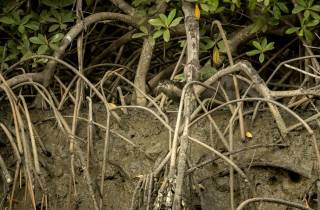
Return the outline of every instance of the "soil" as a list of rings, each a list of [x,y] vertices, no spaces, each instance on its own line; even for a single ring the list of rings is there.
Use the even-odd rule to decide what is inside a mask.
[[[314,183],[316,179],[315,170],[316,159],[311,140],[304,128],[290,133],[286,139],[282,139],[272,118],[268,112],[260,112],[254,123],[250,126],[251,116],[246,117],[247,130],[254,136],[245,141],[240,140],[237,125],[234,138],[234,149],[236,150],[255,145],[265,145],[260,147],[235,154],[232,159],[245,171],[256,191],[256,196],[278,198],[301,203],[308,202],[311,208],[315,208],[317,195]],[[110,210],[125,210],[130,208],[133,193],[140,176],[149,174],[159,164],[159,160],[165,156],[169,146],[169,134],[167,129],[154,117],[148,112],[130,109],[128,115],[118,112],[121,117],[120,125],[112,118],[111,123],[111,140],[107,168],[104,178],[103,209]],[[82,210],[93,209],[93,203],[89,193],[79,161],[76,158],[76,189],[77,195],[73,199],[69,198],[71,170],[68,139],[65,134],[61,132],[51,112],[47,111],[31,110],[33,121],[44,145],[47,153],[39,151],[42,166],[41,170],[44,175],[49,197],[49,209],[67,209],[70,204],[75,209]],[[220,159],[192,171],[192,182],[193,194],[191,203],[194,209],[213,210],[230,209],[229,166]],[[98,189],[101,178],[101,170],[104,142],[104,131],[95,126],[93,155],[90,162],[89,171],[93,180],[96,196],[99,197]],[[210,140],[210,126],[207,119],[202,119],[191,128],[191,136],[211,146],[222,152],[226,152],[222,144],[213,132],[214,139]],[[191,142],[191,157],[189,163],[190,167],[217,156],[204,148]],[[16,190],[13,209],[22,210],[32,209],[22,181]],[[5,159],[10,171],[14,176],[15,163],[11,148],[1,132],[0,134],[1,144],[0,153]],[[235,178],[235,200],[237,204],[250,196],[248,187],[236,173]],[[87,125],[86,121],[79,121],[77,140],[85,154]],[[213,116],[220,128],[224,130],[230,117],[227,111],[216,112]],[[95,120],[102,125],[106,125],[106,115],[101,104],[95,104]],[[264,203],[256,206],[263,210],[285,210],[290,208],[284,206]],[[9,112],[0,111],[1,121],[9,125],[11,121]],[[288,125],[294,124],[296,120],[284,113],[282,113]],[[136,145],[135,147],[115,135],[115,132],[124,136]],[[176,113],[170,111],[169,116],[171,125],[175,124]],[[38,189],[36,193],[36,199],[40,206],[42,195]],[[72,108],[63,111],[64,116],[71,116]],[[287,146],[264,146],[279,143],[289,144]],[[83,108],[81,115],[87,117],[87,111]],[[299,114],[304,117],[308,117],[308,111]],[[169,110],[177,110],[177,106],[170,106]],[[318,137],[319,129],[313,127]],[[5,187],[1,179],[1,190]],[[70,117],[67,122],[72,122]]]

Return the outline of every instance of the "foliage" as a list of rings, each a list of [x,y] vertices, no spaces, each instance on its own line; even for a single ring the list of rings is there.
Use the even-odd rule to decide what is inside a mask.
[[[246,53],[249,56],[258,56],[261,63],[265,60],[265,54],[271,50],[271,42],[264,46],[266,39],[259,37],[259,32],[265,32],[272,28],[287,26],[286,30],[286,34],[291,36],[295,35],[306,40],[307,44],[311,44],[315,38],[314,31],[319,28],[320,18],[320,5],[319,1],[309,0],[297,0],[295,5],[291,1],[283,0],[189,0],[195,7],[195,11],[199,17],[201,34],[200,39],[200,48],[201,52],[210,52],[213,61],[218,62],[221,53],[225,53],[225,47],[218,32],[208,33],[207,29],[212,20],[222,16],[226,18],[238,18],[240,13],[243,13],[246,19],[239,24],[251,26],[251,33],[257,33],[259,39],[253,42],[254,49]],[[35,54],[51,54],[58,46],[63,37],[69,27],[74,24],[75,16],[75,12],[71,10],[74,5],[74,0],[40,0],[36,6],[31,6],[28,10],[24,10],[26,1],[20,0],[2,0],[0,4],[2,8],[0,16],[0,27],[6,36],[5,41],[0,42],[0,52],[2,56],[7,55],[1,61],[3,66],[7,66],[19,60]],[[157,13],[156,5],[158,1],[154,0],[127,0],[126,2],[136,7],[137,13],[143,17],[147,16],[153,18],[147,19],[146,24],[141,25],[138,32],[133,35],[132,38],[147,38],[152,45],[159,39],[169,42],[172,36],[172,29],[182,23],[182,15],[181,2],[176,0],[165,0],[168,4],[167,10],[161,14]],[[97,3],[95,0],[85,0],[85,4],[89,7]],[[104,4],[100,5],[102,11],[109,11],[109,7]],[[183,38],[177,41],[183,46],[186,44]],[[45,60],[35,60],[34,66],[40,62],[45,62]]]
[[[285,19],[285,15],[294,14],[292,15],[297,15],[296,18],[299,18],[300,26],[291,27],[286,30],[287,34],[297,33],[297,35],[305,38],[307,42],[311,43],[314,38],[314,34],[311,32],[319,25],[320,19],[320,14],[319,16],[320,8],[320,3],[313,0],[297,0],[297,4],[290,10],[288,5],[292,4],[288,1],[274,0],[250,0],[248,5],[250,10],[255,10],[259,7],[262,15],[257,16],[253,18],[254,22],[254,26],[251,32],[265,31],[271,26],[277,26]]]
[[[320,4],[315,4],[314,0],[297,0],[297,5],[293,8],[292,13],[295,14],[303,14],[303,18],[300,21],[300,26],[294,27],[289,28],[286,32],[289,34],[296,33],[300,36],[303,37],[303,36],[306,38],[307,42],[311,43],[314,38],[314,36],[312,32],[312,28],[313,29],[319,25],[320,19],[320,14],[319,16],[320,8]]]
[[[164,15],[165,14],[160,14],[158,18],[152,19],[151,19],[147,22],[150,22],[148,23],[155,27],[155,31],[153,35],[153,38],[156,39],[162,36],[165,42],[168,42],[170,39],[170,31],[169,29],[174,27],[178,25],[182,19],[182,17],[179,17],[175,18],[176,14],[176,9],[171,10],[171,11],[168,16]]]
[[[160,14],[158,18],[152,19],[151,19],[147,22],[154,27],[154,31],[153,35],[149,33],[148,29],[144,26],[142,26],[139,28],[141,32],[134,34],[133,34],[132,38],[135,38],[148,37],[149,41],[153,44],[154,44],[156,39],[162,36],[164,41],[167,42],[170,40],[170,28],[177,26],[181,21],[183,17],[176,17],[175,19],[176,13],[176,9],[173,9],[167,16],[164,14]]]
[[[219,0],[204,0],[202,1],[201,1],[200,5],[202,10],[207,13],[218,13],[222,11],[223,9],[223,7],[219,7]]]
[[[259,42],[255,40],[252,43],[253,45],[256,49],[249,51],[246,53],[248,56],[252,56],[259,55],[259,62],[262,63],[264,62],[265,58],[265,52],[268,51],[269,51],[274,49],[274,42],[270,42],[270,43],[267,42],[267,38],[263,38],[261,42]]]
[[[41,11],[37,12],[32,10],[26,14],[21,9],[13,7],[13,9],[6,7],[3,8],[3,13],[0,18],[1,28],[9,35],[4,46],[2,45],[0,48],[1,53],[5,52],[8,57],[6,59],[2,59],[2,66],[8,66],[8,62],[12,63],[17,61],[20,59],[24,59],[35,54],[51,54],[54,50],[58,48],[60,41],[61,41],[68,26],[74,22],[75,16],[72,11],[62,8],[64,7],[72,5],[73,1],[67,0],[43,0],[41,6]],[[33,66],[35,66],[39,63],[43,63],[47,61],[46,59],[38,59],[34,61]]]

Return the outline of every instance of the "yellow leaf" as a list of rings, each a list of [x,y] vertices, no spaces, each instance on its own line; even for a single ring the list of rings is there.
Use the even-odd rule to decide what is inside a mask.
[[[117,106],[113,103],[108,103],[108,106],[110,110],[115,109]]]
[[[219,51],[217,47],[216,46],[213,50],[213,52],[212,59],[214,64],[218,64],[220,56]]]
[[[200,17],[200,9],[198,3],[196,3],[195,6],[194,14],[197,20],[198,19],[199,21]]]
[[[139,178],[140,179],[144,178],[144,175],[138,175],[136,176],[135,177],[135,178]]]
[[[198,184],[199,189],[201,190],[205,190],[206,189],[202,184]]]
[[[253,134],[251,132],[247,131],[245,135],[246,135],[246,137],[250,139],[253,138]]]

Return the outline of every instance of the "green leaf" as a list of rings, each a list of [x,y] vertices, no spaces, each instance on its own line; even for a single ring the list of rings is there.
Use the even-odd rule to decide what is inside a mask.
[[[261,53],[260,52],[259,50],[252,50],[245,53],[247,54],[245,55],[249,56],[253,56]]]
[[[57,44],[53,43],[49,43],[49,47],[54,50],[57,50],[59,47]]]
[[[308,6],[307,3],[303,0],[298,0],[297,3],[305,8],[309,7]],[[311,0],[307,0],[309,1]]]
[[[268,25],[275,26],[277,26],[279,23],[279,19],[277,19],[273,17],[271,18],[269,18],[267,23],[268,24],[264,25],[263,30],[266,30],[264,32],[268,29]]]
[[[280,19],[281,17],[281,12],[279,8],[280,7],[274,6],[273,8],[273,12],[274,16],[276,19]]]
[[[235,5],[239,8],[240,8],[240,0],[232,0],[232,3]]]
[[[298,36],[303,37],[304,35],[304,30],[302,29],[300,29],[298,33]]]
[[[153,34],[153,38],[156,39],[160,37],[162,34],[163,36],[163,30],[159,30],[157,31]]]
[[[45,54],[49,48],[48,47],[47,45],[40,45],[40,46],[37,51],[37,54],[41,54],[39,55],[44,54]]]
[[[305,3],[307,3],[307,7],[310,8],[313,4],[314,0],[309,0]]]
[[[21,22],[20,14],[18,12],[14,12],[13,16],[12,17],[15,21],[16,25],[19,25]]]
[[[203,42],[200,42],[199,45],[200,52],[205,51],[207,51],[208,50]]]
[[[318,12],[310,11],[310,13],[312,17],[312,18],[316,19],[320,19],[320,16]]]
[[[166,20],[166,25],[169,26],[174,18],[176,14],[176,9],[175,9],[171,10],[171,11],[168,16]]]
[[[308,27],[313,27],[319,24],[319,20],[317,19],[313,19],[315,20],[310,21],[305,25]]]
[[[179,46],[183,48],[186,44],[186,40],[181,40],[177,42],[181,45]]]
[[[210,12],[218,12],[217,9],[218,11],[219,4],[219,0],[212,0],[208,1],[210,2]]]
[[[263,49],[265,49],[267,45],[267,39],[264,37],[261,43],[262,50]]]
[[[226,8],[221,6],[220,8],[219,6],[215,12],[216,13],[218,14],[223,12],[223,10],[224,12]]]
[[[147,22],[150,24],[157,27],[165,27],[165,24],[160,20],[162,19],[157,18],[155,19],[151,19]]]
[[[202,0],[204,1],[200,1],[200,7],[202,11],[209,13],[217,13],[217,10],[219,6],[219,0]]]
[[[211,62],[209,62],[204,65],[204,66],[200,68],[199,73],[200,81],[204,81],[208,79],[213,76],[213,75],[217,73],[217,69],[212,67],[210,63]]]
[[[136,33],[132,35],[132,37],[133,39],[138,38],[140,38],[145,36],[148,34],[142,33]]]
[[[40,21],[43,23],[47,22],[50,17],[51,16],[47,10],[42,10],[40,14]]]
[[[58,29],[60,26],[59,24],[54,24],[50,26],[48,30],[48,32],[52,32]]]
[[[64,34],[60,33],[55,34],[51,39],[50,42],[52,43],[56,43],[62,40],[64,36]]]
[[[11,38],[7,43],[8,45],[9,50],[11,48],[12,49],[16,48],[16,44]]]
[[[27,35],[26,34],[22,34],[22,37],[23,47],[28,48],[29,51],[30,46],[30,42]]]
[[[42,45],[46,43],[41,42],[43,41],[39,39],[39,38],[35,36],[30,38],[29,37],[30,42],[34,44],[37,44]]]
[[[310,11],[309,10],[305,10],[304,13],[304,19],[307,20],[310,16]]]
[[[74,2],[74,0],[59,0],[61,1],[57,0],[59,3],[60,1],[60,5],[58,6],[62,7],[60,8],[72,5]]]
[[[167,23],[166,25],[167,21],[167,17],[163,14],[161,14],[159,15],[161,22],[166,26],[164,27],[168,27]]]
[[[36,36],[29,38],[30,42],[36,44],[42,45],[46,45],[47,44],[46,39],[42,34],[38,34],[38,36]]]
[[[254,23],[250,26],[251,30],[250,31],[251,33],[255,33],[259,31],[265,29],[263,28],[267,28],[268,23],[268,19],[266,17],[262,16],[257,16],[259,17],[254,18]],[[270,22],[270,17],[269,20]]]
[[[38,31],[40,27],[40,24],[38,22],[34,21],[31,21],[24,25],[25,27],[30,29],[34,31]]]
[[[259,42],[255,41],[252,42],[253,46],[255,46],[258,50],[262,51],[262,48]]]
[[[271,43],[268,43],[266,47],[264,49],[265,51],[269,51],[274,49],[274,42],[269,42]]]
[[[205,4],[201,3],[200,6],[203,11],[208,12],[209,12],[210,8],[209,8],[208,4]]]
[[[311,7],[310,10],[317,11],[315,12],[320,12],[320,5],[315,5]]]
[[[314,39],[314,35],[310,30],[306,29],[304,29],[304,35],[306,39],[306,40],[310,45],[313,39]]]
[[[0,22],[5,23],[3,24],[15,25],[15,20],[12,18],[7,16],[3,16],[5,17],[0,18]]]
[[[45,36],[42,34],[38,34],[38,38],[44,43],[47,44],[47,40]]]
[[[168,29],[164,31],[163,34],[163,38],[165,42],[168,42],[170,39],[170,33]]]
[[[144,26],[142,26],[138,29],[141,29],[139,30],[146,34],[148,34],[148,29]]]
[[[32,17],[32,15],[28,15],[24,16],[22,20],[21,19],[21,24],[25,25]]]
[[[73,4],[73,0],[41,0],[41,4],[42,3],[47,6],[54,8],[61,8],[72,5]]]
[[[205,39],[205,44],[206,42],[205,47],[206,51],[207,50],[212,48],[215,44],[215,42],[213,40],[209,39]]]
[[[296,5],[296,6],[292,11],[293,14],[296,14],[302,12],[304,9],[305,11],[305,8],[299,5]]]
[[[289,9],[288,8],[284,2],[278,2],[277,4],[281,11],[288,14],[289,13]]]
[[[67,25],[65,24],[60,24],[60,28],[61,30],[65,30],[67,27]]]
[[[225,46],[223,40],[219,41],[217,45],[218,45],[219,51],[223,53],[227,53],[226,52]]]
[[[256,6],[257,1],[255,0],[249,0],[249,2],[248,6],[249,10],[254,10]]]
[[[20,60],[23,60],[28,58],[32,56],[33,55],[31,51],[29,50],[25,50],[24,52],[23,50],[23,54],[22,52],[23,56]]]
[[[5,61],[9,61],[17,59],[17,55],[15,54],[11,54],[9,55],[8,55],[6,59],[5,60]]]
[[[63,13],[62,11],[62,16],[61,18],[63,19],[61,19],[63,23],[70,23],[74,22],[75,18],[74,14],[70,11],[64,11]]]
[[[261,53],[259,56],[259,62],[262,63],[263,63],[265,58],[264,53]]]
[[[49,17],[46,21],[48,22],[55,23],[59,23],[59,19],[58,21],[57,19],[53,17]]]
[[[18,27],[18,31],[22,34],[26,33],[25,32],[25,28],[24,25],[19,25]]]
[[[178,17],[174,19],[171,23],[169,27],[174,27],[178,25],[182,19],[182,17]]]
[[[230,7],[230,9],[233,13],[234,12],[236,7],[233,3]]]
[[[292,28],[288,28],[285,33],[287,34],[291,34],[296,32],[301,28],[297,27],[290,27]]]

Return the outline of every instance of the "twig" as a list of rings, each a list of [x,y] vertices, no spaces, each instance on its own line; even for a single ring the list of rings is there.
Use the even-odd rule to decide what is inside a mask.
[[[109,151],[109,136],[110,130],[109,132],[110,126],[110,113],[108,113],[107,118],[105,134],[105,140],[103,152],[103,159],[101,173],[100,191],[101,195],[104,195],[103,188],[104,190],[104,179],[106,168],[106,160],[108,159]],[[102,209],[103,201],[103,196],[100,201],[100,206],[99,204],[100,209]]]
[[[236,209],[237,210],[241,210],[246,206],[251,203],[256,202],[264,202],[275,203],[292,207],[304,210],[314,210],[312,209],[304,206],[304,205],[288,201],[282,200],[283,199],[272,198],[258,197],[256,198],[252,198],[242,202]]]

